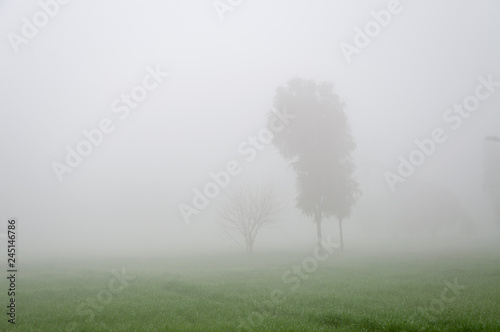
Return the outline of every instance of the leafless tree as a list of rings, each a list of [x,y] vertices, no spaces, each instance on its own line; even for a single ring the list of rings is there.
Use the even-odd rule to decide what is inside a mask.
[[[282,212],[283,208],[278,199],[272,186],[256,186],[237,184],[231,188],[226,200],[220,208],[219,214],[220,216],[219,222],[229,236],[239,244],[244,240],[247,253],[252,253],[255,240],[260,229],[272,226],[279,221],[278,215]]]

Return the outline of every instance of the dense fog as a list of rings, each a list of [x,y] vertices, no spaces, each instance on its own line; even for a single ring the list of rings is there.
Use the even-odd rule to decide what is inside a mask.
[[[295,78],[331,83],[343,107],[355,146],[352,155],[354,177],[362,192],[342,226],[346,250],[433,250],[485,245],[498,242],[500,227],[495,200],[484,184],[494,182],[500,154],[500,44],[500,3],[493,1],[297,1],[233,1],[223,6],[212,1],[57,1],[45,9],[36,1],[0,0],[0,142],[0,225],[15,217],[18,223],[19,261],[113,257],[134,258],[245,252],[244,241],[229,237],[220,221],[221,211],[233,185],[271,187],[282,208],[274,224],[259,231],[254,246],[254,252],[311,251],[317,242],[314,220],[296,207],[297,179],[293,168],[262,130],[268,128],[277,90]],[[339,241],[338,219],[323,218],[323,236]],[[281,114],[275,122],[286,126],[289,120]],[[207,183],[216,183],[207,196]],[[0,231],[5,239],[5,225]]]

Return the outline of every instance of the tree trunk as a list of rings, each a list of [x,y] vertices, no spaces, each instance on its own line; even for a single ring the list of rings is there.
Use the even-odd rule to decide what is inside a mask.
[[[322,239],[321,228],[321,215],[318,213],[316,213],[315,216],[315,220],[317,227],[317,235],[318,251],[321,253],[323,253]]]
[[[343,251],[344,247],[343,237],[342,226],[342,221],[344,220],[340,219],[339,220],[339,228],[340,244],[340,250]]]
[[[252,254],[253,252],[253,243],[251,239],[247,236],[245,240],[246,246],[246,250],[247,254]]]
[[[253,250],[252,245],[247,243],[246,248],[247,254],[252,254],[253,252]]]

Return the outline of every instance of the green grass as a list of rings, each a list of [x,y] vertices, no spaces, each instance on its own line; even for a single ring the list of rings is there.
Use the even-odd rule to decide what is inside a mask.
[[[171,259],[143,261],[102,261],[98,263],[74,263],[64,265],[24,266],[17,281],[18,294],[17,321],[15,328],[7,323],[5,313],[0,324],[0,331],[67,331],[71,325],[74,331],[334,331],[500,331],[500,259],[498,253],[486,252],[410,255],[406,257],[395,255],[356,254],[347,252],[342,254],[335,253],[299,284],[296,290],[290,289],[295,283],[284,284],[281,276],[294,265],[300,265],[307,254],[259,254],[252,257],[243,256],[230,256],[199,259]],[[85,305],[80,312],[76,309],[90,299],[97,299],[98,292],[108,289],[110,280],[114,278],[111,269],[122,270],[137,277],[111,298],[101,297],[110,302],[93,309]],[[467,288],[456,294],[446,293],[447,298],[455,297],[449,304],[440,300],[447,279],[452,283],[456,280]],[[433,302],[440,311],[429,316],[420,313],[418,308],[429,308]],[[282,296],[274,299],[271,295],[276,289]],[[5,291],[8,287],[4,279],[0,284]],[[2,302],[6,303],[7,297],[2,294]],[[95,315],[90,319],[91,309]]]

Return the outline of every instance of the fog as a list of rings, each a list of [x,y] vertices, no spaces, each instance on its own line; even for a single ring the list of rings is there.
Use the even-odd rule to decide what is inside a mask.
[[[230,178],[232,183],[271,184],[284,208],[277,223],[258,232],[254,252],[309,251],[316,245],[316,226],[296,208],[296,174],[272,143],[255,150],[247,141],[267,126],[277,88],[296,77],[334,83],[334,91],[345,104],[345,111],[356,148],[352,156],[362,194],[344,224],[345,250],[431,250],[457,248],[498,242],[500,231],[489,196],[485,191],[485,157],[499,158],[500,144],[484,137],[500,135],[500,3],[493,1],[400,1],[389,23],[364,47],[349,55],[342,51],[343,42],[354,46],[356,31],[375,19],[369,13],[386,9],[391,1],[245,1],[224,12],[213,7],[213,1],[71,1],[58,5],[58,9],[36,33],[22,26],[42,9],[37,1],[1,0],[0,5],[0,113],[0,220],[17,217],[19,261],[62,258],[153,257],[215,253],[245,254],[245,248],[228,237],[218,221],[220,204],[231,191],[228,185],[206,207],[186,220],[180,211],[181,204],[193,206],[194,189],[203,190],[213,172],[224,171],[231,160],[237,162],[242,172]],[[74,150],[85,137],[84,133],[100,128],[103,140],[91,146],[91,152],[67,172],[55,171],[55,163],[67,165],[68,146]],[[402,161],[418,148],[414,140],[421,142],[434,136],[441,140],[414,170],[406,170],[410,176],[397,175]],[[453,107],[479,92],[481,97],[475,111],[461,115]],[[336,217],[323,219],[323,236],[339,237]],[[122,99],[138,86],[147,86],[145,97],[136,103]],[[403,180],[387,181],[388,171]],[[241,143],[249,149],[241,154]]]

